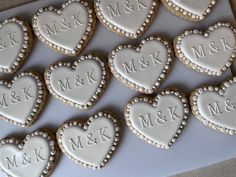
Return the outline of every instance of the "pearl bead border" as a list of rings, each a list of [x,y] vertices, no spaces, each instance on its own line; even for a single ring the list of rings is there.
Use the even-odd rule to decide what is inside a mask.
[[[172,45],[167,41],[161,38],[162,37],[151,36],[147,38],[141,41],[141,42],[138,46],[126,45],[120,45],[116,48],[111,51],[108,58],[108,61],[110,69],[116,79],[126,86],[136,91],[147,94],[151,94],[157,90],[161,84],[162,81],[167,77],[170,70],[173,59],[174,53],[172,49]],[[151,89],[144,88],[142,85],[139,85],[133,82],[129,81],[129,79],[122,76],[116,69],[114,63],[114,58],[116,54],[117,53],[122,50],[125,49],[132,49],[137,52],[140,52],[143,46],[150,41],[156,41],[162,44],[166,47],[167,53],[166,65],[165,65],[163,70],[161,74],[159,75],[157,80]]]
[[[115,32],[119,35],[122,36],[132,39],[136,39],[140,37],[146,30],[150,25],[154,17],[155,17],[158,5],[158,0],[152,0],[152,4],[151,8],[147,17],[144,21],[140,28],[134,33],[130,33],[118,27],[114,24],[113,24],[106,19],[103,15],[100,9],[100,2],[103,0],[95,0],[94,6],[96,14],[100,22],[110,30],[110,31]]]
[[[175,38],[174,41],[174,48],[176,55],[181,62],[185,65],[191,69],[196,71],[202,73],[213,76],[219,76],[224,72],[231,66],[233,61],[236,56],[236,47],[235,45],[233,53],[231,56],[228,61],[219,72],[212,71],[210,70],[197,65],[189,60],[188,59],[184,54],[181,49],[181,45],[184,38],[193,34],[196,35],[201,35],[205,37],[206,38],[208,38],[209,35],[217,29],[221,27],[226,27],[232,30],[232,31],[235,35],[236,38],[236,29],[229,23],[223,23],[219,22],[214,25],[209,27],[207,31],[205,32],[204,32],[197,30],[188,30],[183,33]]]
[[[202,15],[202,16],[197,15],[192,12],[185,10],[187,9],[182,8],[179,6],[175,4],[176,3],[172,1],[174,0],[161,0],[163,4],[166,8],[167,9],[175,15],[180,17],[186,20],[192,21],[196,21],[195,22],[204,20],[207,15],[211,13],[212,9],[215,5],[218,2],[215,0],[211,0],[211,2],[210,2],[208,7]]]
[[[0,72],[7,73],[13,73],[17,71],[23,64],[32,48],[33,42],[33,35],[30,27],[28,23],[22,19],[18,17],[12,17],[8,19],[7,19],[2,23],[0,25],[0,31],[6,25],[12,23],[14,23],[18,25],[21,29],[23,33],[23,39],[21,48],[17,56],[9,68],[0,67]]]
[[[69,56],[75,56],[79,54],[86,46],[87,43],[91,38],[94,32],[96,24],[96,17],[93,9],[91,4],[90,3],[83,0],[70,0],[67,2],[62,4],[62,8],[61,9],[57,9],[51,6],[49,7],[44,8],[40,8],[37,13],[33,16],[32,21],[32,26],[35,34],[38,38],[41,41],[49,48],[53,49],[58,52]],[[40,32],[37,25],[37,19],[39,15],[45,12],[49,11],[54,12],[58,15],[60,15],[66,7],[74,3],[78,3],[86,8],[88,13],[88,21],[87,28],[85,32],[80,41],[78,41],[78,43],[75,49],[76,50],[71,51],[63,47],[53,43],[46,39]]]
[[[190,100],[192,112],[198,120],[199,120],[206,126],[213,129],[214,130],[219,131],[228,135],[235,135],[236,133],[236,129],[230,129],[220,125],[216,124],[205,118],[200,114],[197,102],[198,98],[198,96],[202,94],[204,92],[215,92],[219,94],[220,96],[224,96],[224,94],[229,87],[235,84],[236,84],[236,77],[231,78],[233,79],[229,79],[225,81],[218,87],[210,86],[197,88],[196,90],[191,93]]]
[[[16,138],[5,138],[0,140],[0,148],[7,144],[14,145],[15,145],[21,150],[23,149],[28,140],[34,137],[41,137],[47,141],[50,148],[50,155],[49,160],[45,168],[42,172],[40,176],[41,177],[47,177],[51,174],[53,169],[55,165],[58,160],[59,154],[60,153],[55,138],[53,134],[47,130],[37,130],[32,133],[27,135],[26,136],[24,140],[20,141]],[[8,173],[1,169],[1,170],[6,174]]]
[[[99,112],[94,115],[89,117],[87,121],[83,123],[80,122],[82,121],[71,120],[73,121],[68,121],[62,124],[59,128],[57,132],[57,138],[58,144],[63,153],[76,163],[85,166],[83,167],[88,167],[94,169],[99,169],[105,166],[111,158],[114,152],[116,151],[118,143],[119,143],[120,139],[120,125],[118,120],[115,116],[110,113],[106,111],[102,111],[104,112]],[[100,118],[101,117],[105,117],[113,122],[115,129],[115,135],[113,144],[109,151],[105,157],[103,161],[100,165],[96,166],[86,163],[82,161],[78,160],[67,152],[63,145],[62,141],[62,137],[65,130],[71,127],[83,128],[81,129],[86,130],[87,130],[90,124],[95,120]]]
[[[48,94],[46,87],[43,81],[43,79],[39,73],[29,70],[31,71],[25,71],[17,75],[10,81],[0,80],[0,86],[5,86],[3,87],[11,88],[14,83],[15,82],[24,77],[29,77],[34,79],[38,87],[38,93],[36,101],[35,99],[35,104],[29,116],[27,117],[25,122],[24,123],[20,123],[11,119],[0,114],[0,119],[2,119],[14,125],[15,125],[26,128],[29,127],[35,122],[39,115],[42,111],[46,103],[47,98]]]
[[[126,123],[132,132],[136,135],[142,140],[159,148],[165,149],[169,149],[173,144],[179,136],[182,133],[183,129],[187,123],[187,121],[190,110],[188,102],[188,100],[185,95],[186,94],[182,93],[176,89],[171,89],[173,90],[168,89],[168,90],[163,91],[157,95],[153,98],[144,96],[140,96],[135,98],[128,102],[128,103],[124,109],[124,114],[126,122]],[[144,135],[132,125],[132,122],[130,118],[130,110],[133,105],[140,102],[147,103],[151,104],[149,105],[155,108],[158,104],[158,100],[161,99],[159,98],[167,95],[172,95],[178,98],[183,104],[184,110],[184,115],[181,123],[180,126],[176,132],[176,133],[170,141],[168,145],[169,146],[164,145],[150,139],[146,136]]]
[[[80,59],[78,59],[73,62],[66,62],[60,61],[55,63],[51,65],[45,70],[44,75],[46,85],[49,91],[54,97],[71,106],[82,109],[88,109],[96,103],[105,90],[108,83],[110,74],[109,73],[108,67],[101,57],[99,57],[95,55],[89,54],[90,55],[85,55],[78,58]],[[91,60],[92,62],[96,61],[100,66],[102,71],[102,78],[98,87],[95,93],[92,95],[90,100],[85,104],[79,104],[72,101],[66,98],[61,96],[55,92],[51,85],[50,78],[52,71],[58,68],[63,67],[67,67],[74,70],[76,67],[76,66],[80,64],[80,62],[82,62],[85,60]]]

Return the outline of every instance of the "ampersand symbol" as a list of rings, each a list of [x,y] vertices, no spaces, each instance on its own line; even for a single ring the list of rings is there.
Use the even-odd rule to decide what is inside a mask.
[[[88,139],[87,144],[90,145],[96,145],[97,144],[97,140],[95,137],[94,139],[92,135],[90,132],[87,136],[87,141]]]
[[[10,95],[11,99],[11,103],[14,104],[18,104],[16,103],[20,102],[20,96],[17,96],[15,91],[12,91]]]
[[[31,164],[31,158],[27,158],[27,154],[25,153],[23,153],[22,156],[23,159],[22,164],[24,165]]]

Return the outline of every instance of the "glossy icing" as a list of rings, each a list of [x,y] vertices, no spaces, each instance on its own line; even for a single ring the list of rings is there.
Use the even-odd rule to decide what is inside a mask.
[[[140,45],[136,47],[129,45],[119,46],[110,53],[109,58],[109,64],[111,71],[117,79],[129,87],[140,92],[150,94],[154,92],[160,85],[161,81],[163,81],[167,76],[167,74],[170,69],[170,65],[172,61],[172,56],[173,54],[169,42],[165,41],[159,37],[154,37],[152,36],[142,41]]]
[[[183,128],[186,123],[187,116],[189,112],[188,102],[185,96],[178,91],[174,91],[166,90],[152,99],[147,97],[139,97],[135,98],[129,102],[125,108],[125,114],[126,122],[130,129],[140,138],[145,141],[158,147],[167,149],[173,144]]]

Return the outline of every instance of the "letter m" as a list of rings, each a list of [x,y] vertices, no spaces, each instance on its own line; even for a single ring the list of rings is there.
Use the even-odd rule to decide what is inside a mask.
[[[59,32],[57,32],[55,23],[51,24],[53,25],[47,25],[49,24],[44,25],[45,28],[49,36],[54,35],[52,34],[56,34]]]
[[[115,6],[115,7],[114,9],[111,5],[107,6],[109,13],[110,13],[110,17],[119,16],[121,16],[120,9],[119,11],[119,6],[118,5],[120,4],[116,3]]]
[[[69,142],[70,140],[71,147],[74,151],[78,149],[83,149],[83,148],[80,137],[79,135],[77,138],[77,140],[75,140],[71,138],[70,138]]]
[[[192,51],[195,58],[197,59],[206,57],[206,55],[204,49],[203,44],[201,44],[198,48],[194,47],[191,48]]]
[[[122,64],[126,72],[127,73],[136,72],[137,71],[134,64],[134,60],[130,60],[130,63],[129,64],[125,63]]]
[[[140,121],[141,127],[143,129],[148,127],[152,127],[153,125],[150,115],[150,113],[149,113],[147,114],[145,115],[147,116],[140,116],[138,117]]]
[[[7,167],[9,170],[13,168],[18,167],[16,160],[16,156],[15,154],[11,160],[9,157],[6,157],[5,161],[6,160]]]
[[[207,105],[209,111],[211,116],[218,116],[222,114],[222,113],[219,106],[219,102],[215,102],[213,106],[210,104]]]
[[[71,88],[69,83],[69,79],[67,77],[65,80],[65,82],[64,82],[60,80],[58,82],[59,87],[61,90],[63,92],[67,90],[70,90]]]

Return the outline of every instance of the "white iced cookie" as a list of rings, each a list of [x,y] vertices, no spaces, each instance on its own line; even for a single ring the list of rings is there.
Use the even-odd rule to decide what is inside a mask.
[[[48,67],[48,68],[45,72],[45,80],[47,87],[51,94],[65,103],[69,104],[69,105],[77,107],[81,109],[86,109],[90,107],[95,104],[95,103],[99,98],[102,94],[106,87],[109,77],[109,73],[105,62],[104,62],[97,56],[89,55],[85,55],[87,56],[82,56],[73,63],[69,62],[59,62]]]
[[[186,124],[186,120],[189,113],[189,108],[188,101],[184,94],[183,94],[178,91],[167,90],[162,92],[153,98],[145,97],[137,97],[130,101],[125,108],[125,116],[126,122],[129,127],[132,131],[134,133],[141,139],[151,144],[161,148],[167,149],[175,142],[182,130]]]
[[[108,162],[116,148],[118,144],[119,140],[120,130],[119,125],[117,120],[114,116],[109,113],[104,112],[100,112],[90,117],[84,124],[77,121],[73,121],[67,122],[62,125],[57,132],[57,138],[60,149],[71,159],[80,164],[87,167],[98,169],[104,166]]]
[[[137,38],[143,34],[150,24],[155,16],[157,8],[158,2],[157,0],[128,0],[130,1],[124,0],[95,0],[95,9],[97,16],[101,23],[105,25],[109,30],[113,31],[122,36],[124,36],[132,39]]]
[[[231,135],[235,135],[236,133],[236,81],[236,77],[233,78],[222,83],[223,84],[219,87],[209,86],[196,89],[191,95],[190,100],[193,114],[205,125],[215,130]]]
[[[236,30],[228,23],[218,23],[213,26],[210,26],[206,32],[203,32],[198,30],[194,30],[186,31],[180,35],[175,38],[174,43],[175,52],[177,56],[183,64],[196,71],[206,74],[215,76],[219,76],[230,67],[236,55]]]
[[[206,15],[208,15],[212,10],[212,9],[216,3],[217,0],[161,0],[164,5],[169,11],[178,16],[190,21],[200,21],[205,19]]]
[[[47,91],[42,79],[39,74],[35,72],[27,71],[28,72],[23,72],[16,76],[10,81],[0,81],[0,118],[5,120],[13,124],[24,127],[28,127],[32,125],[32,124],[37,118],[41,112],[46,102],[47,96]]]
[[[0,140],[0,164],[1,170],[5,173],[10,177],[48,177],[52,171],[58,158],[59,154],[59,150],[54,136],[52,136],[50,132],[38,130],[26,136],[26,138],[22,141],[17,140],[19,139],[13,138],[7,138]]]
[[[17,71],[21,66],[24,62],[26,58],[32,47],[33,38],[32,37],[32,33],[30,28],[28,24],[24,21],[23,20],[16,17],[12,17],[12,18],[6,20],[1,24],[0,25],[0,72],[8,73],[12,73]]]
[[[170,69],[170,65],[173,59],[173,52],[171,46],[168,42],[163,40],[162,38],[152,36],[142,41],[140,45],[136,46],[128,45],[119,46],[110,53],[109,58],[109,63],[110,69],[114,76],[125,85],[135,90],[143,93],[150,94],[156,91],[162,81],[166,78],[168,73]]]
[[[54,49],[54,50],[67,55],[74,56],[78,54],[86,45],[86,44],[90,39],[93,33],[95,28],[96,20],[94,12],[92,7],[90,3],[83,0],[70,0],[62,5],[62,9],[56,9],[52,7],[45,8],[41,9],[33,16],[32,23],[33,28],[35,33],[39,40],[40,40],[50,48]]]

